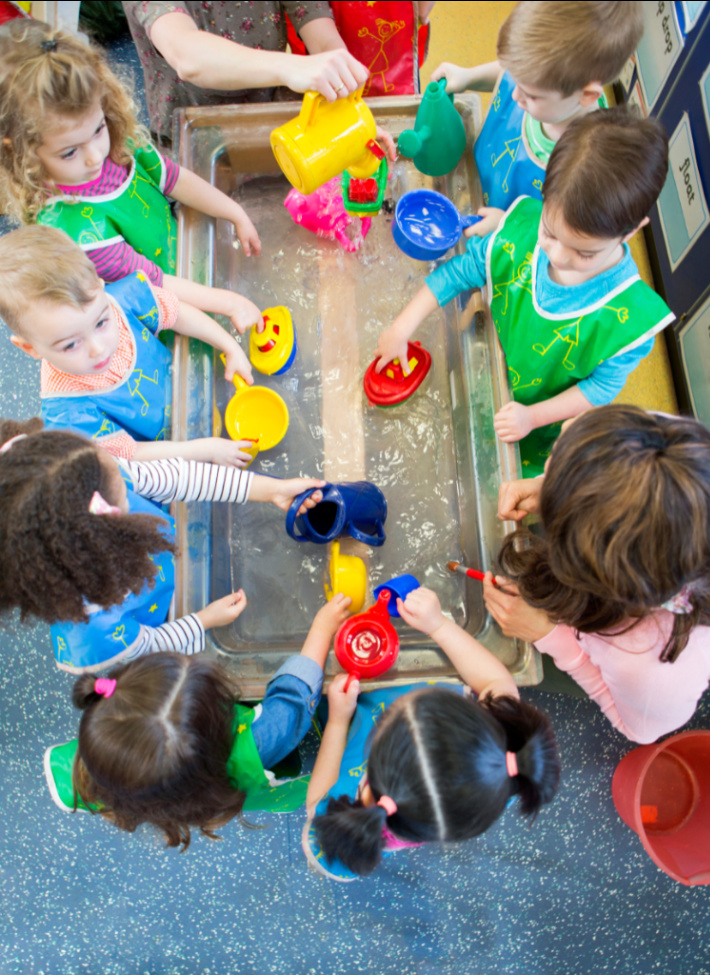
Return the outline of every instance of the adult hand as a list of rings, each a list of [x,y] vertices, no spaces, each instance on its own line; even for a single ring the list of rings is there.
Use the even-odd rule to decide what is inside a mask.
[[[425,587],[419,587],[408,594],[405,600],[397,599],[397,607],[401,616],[408,625],[430,636],[446,622],[446,618],[443,614],[438,597],[432,590]]]
[[[504,636],[515,637],[534,643],[550,633],[555,626],[544,611],[530,606],[517,593],[517,588],[502,576],[496,576],[497,585],[493,585],[493,575],[487,571],[483,586],[483,594],[486,607],[501,628]]]
[[[369,71],[344,48],[340,48],[302,57],[294,56],[285,78],[285,84],[295,92],[317,91],[329,102],[333,102],[337,99],[346,97],[365,84],[369,75]]]
[[[510,443],[519,441],[527,435],[534,429],[532,408],[511,400],[494,416],[494,429],[499,438],[504,442]]]
[[[498,519],[503,520],[511,520],[520,521],[528,514],[536,513],[539,509],[539,504],[543,481],[542,477],[502,482],[499,492],[498,507]]]
[[[360,683],[355,677],[348,683],[350,675],[342,673],[335,676],[328,689],[327,695],[329,711],[328,716],[328,724],[332,721],[348,725],[355,711],[360,690]]]
[[[196,614],[201,621],[205,630],[230,624],[237,618],[246,607],[247,601],[245,593],[241,589],[213,602]]]
[[[502,209],[484,206],[477,210],[477,215],[481,216],[483,219],[464,230],[464,235],[467,237],[475,236],[482,237],[494,232],[498,227],[505,213]]]

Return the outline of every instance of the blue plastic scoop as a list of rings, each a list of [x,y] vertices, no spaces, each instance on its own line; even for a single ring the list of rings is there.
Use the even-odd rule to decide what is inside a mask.
[[[483,218],[476,215],[462,216],[450,200],[436,191],[425,189],[417,189],[406,193],[397,203],[392,229],[395,242],[404,253],[413,258],[427,261],[436,259],[444,255],[459,239],[464,228],[471,226]]]

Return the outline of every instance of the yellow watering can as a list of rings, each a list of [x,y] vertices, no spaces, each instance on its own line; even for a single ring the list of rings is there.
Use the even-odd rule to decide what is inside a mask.
[[[289,413],[286,404],[280,395],[274,391],[265,387],[248,385],[236,372],[233,378],[236,391],[226,406],[224,420],[227,432],[233,440],[249,440],[253,442],[253,447],[244,449],[255,457],[258,452],[270,449],[279,443],[286,434],[289,423]]]
[[[309,195],[329,180],[346,170],[357,179],[367,179],[376,172],[384,153],[375,140],[376,128],[374,117],[362,97],[362,88],[346,97],[329,104],[319,92],[306,91],[299,115],[271,132],[271,145],[278,164],[293,187],[304,195]]]

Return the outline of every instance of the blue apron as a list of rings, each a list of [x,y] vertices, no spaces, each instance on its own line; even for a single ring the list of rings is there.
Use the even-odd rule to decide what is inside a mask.
[[[131,369],[120,384],[110,389],[66,394],[52,393],[42,397],[41,414],[48,429],[68,429],[93,439],[125,431],[138,441],[164,440],[170,429],[170,378],[172,354],[160,341],[155,333],[159,320],[159,312],[150,286],[143,272],[137,272],[117,282],[106,285],[106,292],[120,307],[128,322],[135,348],[135,360]]]
[[[363,693],[359,695],[356,710],[349,728],[348,739],[342,760],[338,779],[329,792],[318,804],[315,815],[320,815],[326,812],[329,798],[338,798],[345,795],[354,800],[361,781],[366,772],[367,758],[378,723],[388,707],[399,698],[410,692],[433,686],[442,686],[459,693],[465,692],[463,685],[433,682],[429,684],[418,684],[388,688]],[[334,879],[345,881],[360,879],[358,874],[353,872],[337,859],[329,863],[325,859],[311,822],[308,837],[308,844],[314,859],[318,861],[319,867]],[[394,854],[397,850],[383,850],[382,855],[385,859]]]
[[[94,606],[88,608],[90,616],[86,623],[60,622],[51,626],[50,633],[56,662],[59,669],[75,673],[102,669],[118,662],[122,654],[131,647],[138,637],[141,624],[156,628],[166,621],[174,593],[175,583],[174,559],[171,552],[160,552],[152,557],[158,569],[153,586],[147,583],[138,595],[129,593],[123,603],[107,609]],[[160,516],[167,524],[161,526],[162,533],[172,540],[174,536],[174,521],[161,507],[136,493],[128,487],[128,498],[130,514],[140,513]],[[112,517],[109,515],[98,515],[94,517]]]
[[[484,204],[506,210],[521,195],[542,199],[542,187],[545,176],[545,166],[532,155],[526,141],[524,129],[525,112],[511,97],[516,84],[509,74],[505,72],[494,95],[482,129],[474,146],[474,156],[482,187]]]

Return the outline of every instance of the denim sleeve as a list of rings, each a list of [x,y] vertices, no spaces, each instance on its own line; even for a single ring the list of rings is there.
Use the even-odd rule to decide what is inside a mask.
[[[656,338],[652,337],[634,348],[604,361],[598,365],[588,377],[578,383],[578,388],[594,407],[608,404],[617,396],[624,386],[628,375],[635,369],[639,362],[651,352]]]
[[[323,672],[320,666],[309,658],[297,654],[286,661],[268,684],[259,715],[252,724],[252,730],[258,753],[265,768],[269,769],[296,748],[308,730],[312,717],[320,700],[323,682]]]
[[[492,234],[484,237],[470,237],[467,241],[465,254],[455,256],[440,266],[425,279],[427,285],[433,293],[439,305],[443,306],[460,293],[471,288],[482,287],[486,280],[486,254]]]

